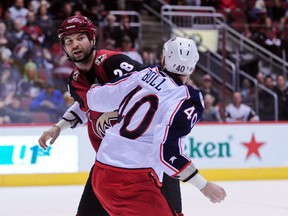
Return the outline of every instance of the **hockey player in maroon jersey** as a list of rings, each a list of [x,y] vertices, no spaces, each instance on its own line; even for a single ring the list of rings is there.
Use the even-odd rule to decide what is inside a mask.
[[[96,41],[95,27],[91,20],[86,17],[80,15],[67,18],[62,24],[58,31],[58,36],[60,40],[63,51],[66,53],[69,60],[74,62],[76,66],[72,72],[69,79],[68,85],[71,96],[74,98],[75,102],[65,113],[60,121],[44,132],[38,141],[40,146],[45,149],[49,146],[46,142],[50,139],[50,144],[54,143],[61,131],[67,128],[74,128],[87,123],[88,132],[91,143],[96,152],[105,133],[105,130],[115,123],[118,115],[117,112],[102,113],[89,110],[86,99],[86,94],[92,84],[99,83],[105,83],[113,79],[136,70],[139,71],[145,67],[122,53],[112,51],[95,49]],[[83,192],[78,208],[77,216],[100,216],[108,215],[104,208],[103,208],[94,194],[91,183],[91,174],[94,166],[93,166]],[[166,182],[162,190],[174,209],[181,215],[182,208],[179,181],[166,176],[164,180]]]
[[[131,73],[114,80],[104,85],[96,85],[87,92],[87,102],[90,109],[99,112],[108,112],[117,109],[119,113],[118,122],[107,130],[96,156],[96,161],[92,176],[93,189],[99,200],[111,216],[123,215],[128,216],[145,216],[149,215],[158,216],[172,216],[177,214],[169,205],[158,187],[163,181],[163,174],[165,173],[172,177],[191,183],[213,202],[221,202],[226,196],[225,189],[207,180],[199,174],[197,169],[192,162],[182,151],[182,143],[185,137],[202,116],[204,104],[201,92],[185,84],[189,76],[194,70],[199,57],[197,48],[192,40],[180,37],[171,39],[164,44],[162,66],[163,71],[159,71],[157,67],[153,68],[147,68],[139,72]]]

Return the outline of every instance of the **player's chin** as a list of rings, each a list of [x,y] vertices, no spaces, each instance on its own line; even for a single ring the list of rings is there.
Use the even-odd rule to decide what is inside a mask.
[[[73,58],[76,60],[80,60],[84,58],[84,56],[83,52],[80,52],[76,54],[73,54]]]
[[[77,56],[73,55],[73,56],[69,58],[73,59],[71,60],[77,62],[81,62],[84,58],[84,56],[83,55],[79,56],[81,55]]]

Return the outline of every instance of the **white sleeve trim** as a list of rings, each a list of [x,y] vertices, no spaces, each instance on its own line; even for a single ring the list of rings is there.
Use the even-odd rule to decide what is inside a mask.
[[[61,131],[62,131],[68,128],[72,127],[73,123],[72,125],[73,121],[66,121],[65,119],[61,119],[58,123],[55,124],[55,126],[59,127]]]
[[[207,182],[207,180],[202,176],[198,173],[196,175],[187,181],[187,182],[192,184],[194,186],[200,190],[201,190],[206,186]]]
[[[87,119],[86,112],[80,109],[80,106],[78,102],[75,102],[64,114],[62,118],[67,121],[70,122],[71,126],[69,127],[74,128],[78,126],[78,125],[82,125],[86,123],[87,121]]]

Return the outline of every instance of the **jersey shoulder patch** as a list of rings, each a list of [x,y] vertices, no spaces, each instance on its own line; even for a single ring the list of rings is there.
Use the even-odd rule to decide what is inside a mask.
[[[95,58],[94,63],[98,66],[103,62],[110,57],[114,55],[120,54],[122,53],[114,51],[106,50],[97,50]]]
[[[76,67],[75,67],[70,75],[70,79],[76,82],[77,82],[78,78],[78,77],[80,73],[79,69]]]

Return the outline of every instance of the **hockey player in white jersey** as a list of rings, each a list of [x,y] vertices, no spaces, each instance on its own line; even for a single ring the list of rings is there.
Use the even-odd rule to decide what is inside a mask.
[[[90,109],[100,112],[107,112],[118,110],[118,122],[112,127],[107,130],[97,154],[92,180],[93,189],[99,200],[110,215],[140,216],[149,215],[165,216],[176,215],[160,191],[163,174],[165,173],[175,178],[191,183],[213,202],[220,202],[225,198],[226,194],[224,189],[202,177],[190,159],[182,151],[182,141],[202,116],[204,105],[201,93],[192,87],[184,84],[193,72],[199,59],[197,48],[192,40],[178,37],[166,41],[163,48],[163,58],[161,62],[162,70],[160,71],[157,67],[145,69],[139,72],[135,72],[115,80],[102,86],[94,86],[87,92],[87,102]]]

